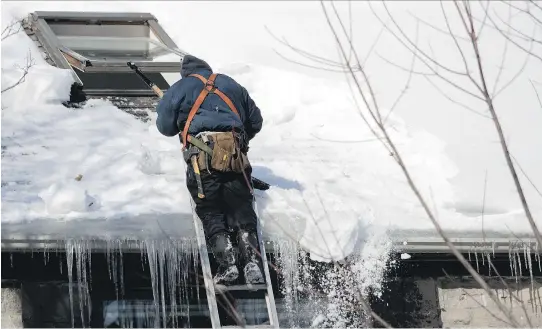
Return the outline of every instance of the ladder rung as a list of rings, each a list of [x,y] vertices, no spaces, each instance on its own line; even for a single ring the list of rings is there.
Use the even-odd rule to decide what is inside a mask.
[[[249,325],[244,327],[238,326],[222,326],[222,328],[275,328],[274,326],[270,325]]]
[[[266,284],[250,284],[234,285],[230,285],[228,286],[219,284],[215,284],[216,293],[220,293],[222,291],[251,291],[266,290],[267,288]]]

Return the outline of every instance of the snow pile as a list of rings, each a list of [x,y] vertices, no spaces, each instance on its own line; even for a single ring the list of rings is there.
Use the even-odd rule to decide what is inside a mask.
[[[384,232],[373,232],[369,240],[361,246],[359,252],[338,263],[324,265],[310,260],[306,254],[294,245],[286,243],[276,243],[275,247],[280,272],[283,278],[281,289],[285,297],[287,321],[289,327],[314,327],[339,328],[366,327],[371,325],[371,316],[365,312],[364,305],[370,305],[367,296],[381,298],[384,289],[383,280],[386,270],[395,265],[389,258],[392,242]]]
[[[134,218],[144,216],[152,219],[179,215],[178,230],[192,231],[190,200],[185,185],[184,169],[178,138],[165,138],[158,133],[153,121],[144,123],[104,101],[91,100],[81,109],[68,109],[59,104],[67,98],[72,80],[68,71],[50,67],[42,60],[36,46],[21,32],[3,41],[2,50],[3,86],[18,80],[16,64],[23,65],[25,54],[31,54],[36,63],[22,84],[2,95],[2,186],[2,223],[43,219],[66,220],[117,220],[125,235],[129,235]],[[295,241],[311,253],[311,258],[321,260],[340,259],[360,249],[360,244],[373,238],[374,232],[398,230],[431,231],[433,227],[392,157],[364,123],[347,84],[263,66],[230,63],[214,68],[219,72],[229,74],[246,87],[261,109],[265,120],[263,130],[252,142],[249,156],[254,168],[254,176],[269,182],[273,187],[264,193],[258,192],[258,206],[266,234]],[[424,131],[414,131],[392,113],[387,120],[389,130],[422,193],[438,213],[442,225],[448,230],[480,232],[482,221],[456,213],[450,206],[454,201],[454,192],[448,180],[458,172],[447,156],[441,141]],[[485,216],[493,230],[505,230],[518,218]],[[514,225],[517,233],[529,231],[529,227]],[[82,236],[85,232],[76,231],[66,235]],[[3,15],[3,25],[12,20]]]

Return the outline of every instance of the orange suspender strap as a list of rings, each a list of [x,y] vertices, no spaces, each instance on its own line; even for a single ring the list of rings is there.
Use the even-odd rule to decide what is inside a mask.
[[[214,79],[216,78],[216,74],[212,74],[209,79],[204,81],[204,87],[193,105],[190,111],[182,133],[183,148],[186,148],[188,132],[189,127],[193,118],[206,97],[211,90],[214,86]]]
[[[230,108],[235,114],[239,116],[239,113],[232,101],[221,91],[217,88],[215,86],[213,92],[219,96]],[[202,76],[198,74],[192,74],[189,76],[193,76],[198,78],[199,79],[205,84],[207,83],[207,80]],[[214,85],[214,79],[213,81],[213,87]]]
[[[217,74],[213,73],[208,80],[202,76],[198,74],[192,74],[188,76],[196,77],[204,83],[204,89],[200,93],[198,97],[192,107],[190,111],[182,133],[183,148],[185,148],[187,143],[188,131],[190,125],[193,118],[206,97],[210,93],[214,93],[218,95],[230,108],[235,114],[239,116],[239,114],[235,106],[231,100],[222,92],[215,87],[214,84]]]

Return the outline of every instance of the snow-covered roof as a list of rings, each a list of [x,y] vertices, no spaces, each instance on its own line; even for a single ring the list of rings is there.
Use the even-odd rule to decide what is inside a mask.
[[[2,85],[16,81],[20,72],[15,67],[30,49],[37,61],[24,83],[2,95],[2,210],[2,242],[27,240],[98,239],[134,238],[139,239],[164,237],[164,232],[174,238],[193,237],[190,201],[185,185],[184,168],[178,139],[164,137],[158,133],[153,120],[144,123],[104,101],[91,99],[82,109],[69,109],[60,104],[66,97],[73,78],[68,70],[55,68],[43,61],[31,40],[22,32],[2,42]],[[364,241],[371,239],[387,239],[398,245],[407,240],[440,243],[432,225],[410,189],[393,158],[372,134],[361,118],[347,83],[294,72],[263,65],[230,63],[215,65],[216,71],[230,75],[246,87],[262,111],[265,126],[251,145],[249,156],[254,168],[254,176],[271,183],[271,189],[257,194],[259,212],[267,238],[289,238],[321,258],[340,258],[357,250]],[[482,238],[502,242],[511,238],[511,230],[517,237],[530,237],[530,228],[521,210],[516,208],[484,216],[469,214],[456,206],[457,191],[450,181],[459,171],[447,151],[447,144],[433,134],[408,124],[395,113],[391,113],[387,121],[390,131],[424,196],[430,199],[442,226],[451,236],[478,241]],[[3,10],[2,25],[11,21]]]

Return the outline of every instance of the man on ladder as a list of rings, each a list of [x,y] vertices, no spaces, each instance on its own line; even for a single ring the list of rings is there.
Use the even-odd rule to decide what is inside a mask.
[[[246,89],[229,76],[222,74],[214,74],[211,68],[205,61],[190,55],[184,55],[181,67],[181,79],[170,87],[158,104],[156,125],[161,134],[169,136],[180,134],[184,158],[188,165],[186,181],[187,187],[195,203],[195,210],[202,223],[206,239],[219,266],[214,279],[216,284],[231,284],[237,280],[239,273],[235,251],[233,247],[230,232],[235,231],[245,280],[247,284],[256,284],[264,282],[258,248],[257,223],[257,216],[252,205],[253,191],[251,176],[252,169],[246,155],[249,142],[261,130],[263,121],[260,110],[249,95]]]

